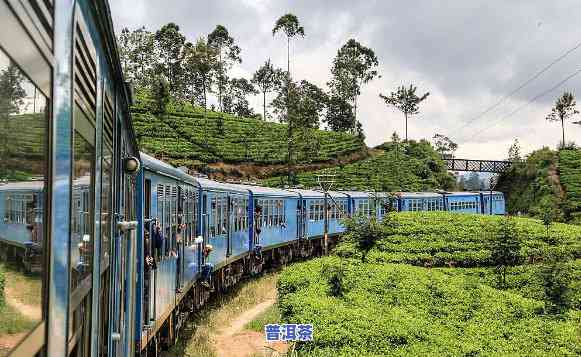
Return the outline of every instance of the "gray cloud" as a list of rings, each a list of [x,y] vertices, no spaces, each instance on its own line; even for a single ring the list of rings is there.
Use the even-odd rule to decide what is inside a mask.
[[[207,34],[218,24],[224,24],[242,47],[243,64],[234,69],[235,74],[249,76],[268,57],[281,67],[286,65],[285,43],[282,38],[272,36],[271,30],[276,18],[287,12],[295,13],[305,26],[306,36],[292,43],[292,72],[296,79],[307,79],[323,87],[329,78],[329,68],[338,48],[351,36],[375,50],[380,60],[382,77],[364,88],[360,101],[359,119],[363,122],[369,146],[384,142],[394,130],[403,135],[403,117],[380,102],[378,92],[390,92],[399,84],[413,82],[422,90],[432,92],[418,117],[410,120],[410,138],[430,138],[436,132],[448,135],[460,142],[459,156],[502,159],[513,139],[518,137],[526,152],[544,145],[555,147],[560,137],[560,126],[543,120],[557,96],[566,89],[580,95],[581,75],[572,79],[560,88],[531,104],[524,106],[530,98],[547,89],[580,68],[581,49],[577,50],[494,110],[465,127],[464,123],[474,118],[579,41],[577,19],[581,9],[581,2],[574,0],[550,1],[420,1],[328,1],[270,1],[266,0],[164,1],[115,0],[111,3],[115,26],[135,28],[142,25],[152,30],[170,22],[177,22],[190,40]],[[567,125],[567,139],[580,141],[581,126]],[[255,97],[251,102],[259,109],[260,99]],[[509,113],[522,106],[522,110],[508,118]]]

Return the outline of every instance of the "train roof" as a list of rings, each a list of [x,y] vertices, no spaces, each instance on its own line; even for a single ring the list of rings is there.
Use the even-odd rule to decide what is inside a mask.
[[[431,198],[436,197],[441,198],[442,194],[435,192],[399,192],[395,194],[398,195],[396,196],[403,198]]]
[[[195,178],[195,180],[202,189],[217,191],[235,192],[248,194],[248,189],[241,187],[243,185],[234,184],[219,182],[204,178]]]
[[[291,197],[295,198],[298,197],[298,193],[292,191],[275,188],[253,185],[241,184],[237,184],[237,186],[244,188],[250,191],[257,196],[268,196],[287,197]]]
[[[324,193],[319,191],[310,190],[304,189],[289,189],[289,191],[297,193],[303,198],[324,198]]]
[[[24,181],[12,182],[0,183],[0,191],[39,191],[44,189],[44,184],[45,184],[44,180],[33,180],[29,181]]]
[[[479,195],[479,192],[461,191],[457,191],[455,192],[445,192],[444,194],[447,196],[455,196],[459,197],[464,196],[474,196]]]
[[[366,192],[358,191],[342,191],[340,192],[352,198],[369,198],[370,196],[370,194]]]
[[[491,191],[481,190],[483,191],[478,191],[476,192],[480,193],[487,195],[490,195]],[[503,195],[503,193],[499,191],[492,191],[492,194],[495,195]]]
[[[169,164],[163,161],[157,159],[145,153],[141,152],[140,157],[145,169],[164,175],[172,177],[187,182],[191,184],[196,185],[196,180],[191,176]]]

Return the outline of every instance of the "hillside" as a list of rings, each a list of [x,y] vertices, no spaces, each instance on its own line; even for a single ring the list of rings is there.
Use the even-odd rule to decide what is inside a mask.
[[[441,156],[434,149],[429,142],[422,140],[417,142],[412,140],[408,143],[386,143],[378,147],[375,155],[363,160],[327,169],[300,173],[297,178],[298,183],[306,187],[317,187],[317,174],[333,174],[335,182],[333,189],[343,189],[389,191],[420,191],[438,189],[452,189],[455,185],[455,178],[447,172],[445,163],[441,160]],[[285,184],[285,176],[264,179],[263,184],[271,186],[281,186]]]
[[[132,109],[134,125],[142,150],[178,166],[185,166],[212,176],[217,175],[252,178],[268,176],[277,173],[285,172],[286,154],[286,125],[256,119],[235,117],[227,114],[209,111],[205,114],[202,109],[193,107],[188,104],[172,103],[165,114],[154,114],[151,100],[143,96],[138,96],[136,105]],[[299,169],[305,165],[315,168],[335,165],[342,162],[349,162],[367,157],[367,148],[362,140],[355,135],[319,130],[310,130],[306,133],[297,133],[294,140],[298,143],[296,161]]]
[[[507,200],[507,211],[512,214],[522,213],[535,217],[540,217],[546,212],[552,212],[558,221],[581,222],[581,149],[567,149],[555,151],[545,147],[530,154],[523,164],[513,166],[509,171],[500,176],[497,189],[505,193]]]
[[[578,277],[581,272],[580,247],[580,227],[562,224],[553,225],[547,233],[541,222],[531,219],[451,214],[442,212],[416,213],[391,213],[384,223],[357,223],[343,238],[333,255],[291,265],[283,270],[278,283],[279,309],[283,323],[312,324],[315,332],[313,342],[299,342],[294,346],[300,356],[506,356],[510,355],[545,356],[576,356],[581,350],[581,345],[578,338],[581,319],[581,285]],[[518,237],[520,258],[515,266],[509,268],[505,280],[501,280],[492,258],[492,250],[498,240],[492,236],[500,233]],[[551,289],[557,284],[562,294],[558,299]],[[555,253],[563,257],[559,263],[550,262]],[[371,249],[364,259],[363,246]]]

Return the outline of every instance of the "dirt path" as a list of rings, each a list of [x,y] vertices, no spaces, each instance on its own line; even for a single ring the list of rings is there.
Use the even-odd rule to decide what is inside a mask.
[[[15,294],[12,288],[5,287],[5,296],[7,304],[8,304],[18,311],[27,318],[38,322],[41,318],[41,310],[39,306],[28,305],[20,302],[15,298]]]
[[[272,350],[282,352],[286,351],[286,345],[282,343],[274,344],[266,344],[263,333],[246,330],[245,326],[264,312],[276,302],[274,294],[269,299],[256,305],[250,309],[243,312],[232,321],[230,325],[217,331],[211,338],[213,342],[218,357],[244,357],[251,356]],[[266,355],[277,356],[271,353]]]

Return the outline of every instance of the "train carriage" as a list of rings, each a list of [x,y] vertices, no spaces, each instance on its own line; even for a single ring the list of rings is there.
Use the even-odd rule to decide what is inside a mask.
[[[444,205],[446,210],[455,213],[467,213],[478,214],[482,213],[481,200],[480,194],[476,193],[468,192],[446,192],[442,194],[444,198]]]
[[[504,196],[502,192],[494,191],[481,191],[479,192],[481,203],[481,214],[497,215],[501,215],[505,214],[505,203]],[[492,202],[492,204],[489,203]]]
[[[11,261],[22,266],[29,273],[41,271],[44,226],[43,225],[44,203],[44,181],[32,181],[0,183],[0,252],[2,261]]]
[[[202,178],[196,178],[199,190],[200,217],[199,230],[203,235],[205,243],[212,245],[213,249],[208,258],[210,263],[217,269],[236,259],[250,250],[250,219],[245,218],[252,216],[249,201],[249,191],[236,185],[217,182]],[[242,217],[242,224],[236,219]]]
[[[259,228],[260,233],[255,229],[250,229],[251,244],[250,249],[254,249],[256,246],[272,248],[298,239],[297,222],[297,216],[299,200],[299,194],[285,190],[251,185],[236,185],[240,187],[248,190],[250,194],[249,198],[252,205],[251,212],[253,212],[251,225]]]
[[[398,198],[398,211],[442,211],[447,210],[445,196],[439,193],[433,192],[400,192],[395,194]]]
[[[133,353],[132,327],[134,280],[134,239],[126,239],[133,234],[129,221],[135,221],[134,193],[135,185],[133,173],[139,164],[137,146],[128,111],[131,97],[122,77],[108,5],[105,1],[71,0],[32,0],[28,1],[0,0],[0,78],[11,78],[9,90],[3,91],[1,101],[11,104],[0,107],[0,180],[5,188],[15,185],[36,186],[26,194],[16,197],[4,224],[0,225],[0,236],[10,235],[12,240],[29,240],[38,244],[38,266],[31,275],[40,303],[34,306],[37,317],[33,328],[20,334],[22,338],[0,335],[0,344],[16,356],[40,353],[53,356],[128,355]],[[29,232],[9,233],[18,219]],[[15,217],[24,207],[26,218]]]

